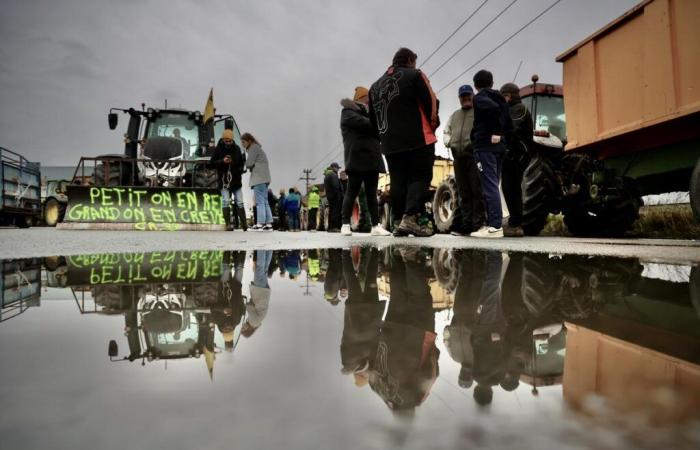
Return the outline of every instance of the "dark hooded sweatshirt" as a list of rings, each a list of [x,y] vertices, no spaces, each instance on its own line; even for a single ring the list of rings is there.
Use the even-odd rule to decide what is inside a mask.
[[[490,142],[493,135],[501,136],[502,140],[502,144],[505,144],[506,137],[512,133],[513,127],[507,102],[499,92],[492,89],[481,89],[474,98],[474,121],[471,134],[471,138],[475,151],[479,151],[500,150],[504,148],[500,145],[495,145]]]

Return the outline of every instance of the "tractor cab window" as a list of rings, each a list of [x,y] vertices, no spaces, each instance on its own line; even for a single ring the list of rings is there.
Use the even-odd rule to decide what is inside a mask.
[[[218,143],[222,136],[225,128],[225,119],[220,119],[214,123],[214,129],[215,143]],[[242,146],[239,128],[234,120],[234,125],[233,129],[234,135],[234,141],[240,148],[244,148]]]
[[[566,140],[566,122],[563,98],[556,96],[547,96],[539,95],[537,98],[537,105],[536,118],[533,113],[533,118],[535,130],[541,130],[548,131],[553,135],[564,141]],[[523,98],[523,102],[532,113],[533,110],[533,95]]]
[[[183,157],[187,159],[192,155],[197,148],[199,143],[199,127],[189,118],[187,114],[180,114],[162,113],[157,119],[148,125],[147,138],[157,136],[178,138],[183,144]]]

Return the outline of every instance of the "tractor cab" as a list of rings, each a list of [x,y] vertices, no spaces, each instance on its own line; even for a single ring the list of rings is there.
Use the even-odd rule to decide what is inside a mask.
[[[520,94],[522,101],[531,113],[534,124],[534,141],[539,144],[551,147],[563,148],[567,140],[566,125],[566,119],[564,107],[563,91],[561,85],[538,83],[539,78],[536,74],[532,76],[532,84],[520,88]]]

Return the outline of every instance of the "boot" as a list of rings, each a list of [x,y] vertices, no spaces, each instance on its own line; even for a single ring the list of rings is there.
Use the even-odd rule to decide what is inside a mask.
[[[226,227],[227,232],[232,230],[231,225],[231,208],[229,207],[223,207],[222,210],[226,226]]]
[[[247,225],[247,220],[244,208],[237,208],[237,215],[240,229],[243,231],[247,231],[248,226]]]
[[[408,235],[412,235],[418,237],[428,237],[433,235],[433,229],[429,219],[419,214],[414,215],[404,215],[398,228],[402,232]]]

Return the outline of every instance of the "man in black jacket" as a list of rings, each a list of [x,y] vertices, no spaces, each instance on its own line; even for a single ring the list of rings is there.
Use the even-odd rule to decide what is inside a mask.
[[[334,162],[330,166],[325,172],[324,183],[324,187],[329,207],[328,232],[339,233],[341,228],[342,216],[343,189],[338,174],[340,168],[339,164]]]
[[[241,228],[245,231],[247,228],[242,187],[242,175],[245,171],[245,163],[246,157],[234,140],[233,130],[226,129],[223,133],[222,138],[217,145],[211,157],[211,164],[217,168],[219,183],[219,188],[221,189],[223,212],[226,224],[228,230],[232,230],[230,201],[233,195],[235,202],[235,209],[234,214],[238,219]]]
[[[438,101],[425,74],[416,68],[417,55],[409,49],[401,48],[395,53],[391,67],[371,86],[369,106],[370,121],[380,138],[380,146],[387,160],[391,177],[391,201],[396,235],[429,236],[433,234],[432,225],[425,213],[424,205],[427,198],[432,177],[435,154],[435,131],[439,125],[438,110]]]
[[[493,75],[489,71],[481,70],[475,74],[473,79],[475,87],[479,92],[474,98],[474,120],[471,137],[474,149],[474,155],[479,172],[487,213],[487,226],[470,234],[474,237],[487,238],[498,238],[503,237],[502,221],[503,220],[499,186],[503,159],[506,152],[505,142],[507,137],[512,131],[512,123],[506,101],[500,93],[492,89],[493,83]]]
[[[522,226],[523,205],[521,185],[525,169],[529,162],[529,147],[533,138],[533,121],[530,113],[521,100],[518,86],[513,83],[506,83],[499,89],[509,106],[509,111],[513,124],[513,132],[507,137],[506,142],[507,151],[503,162],[502,187],[503,193],[509,212],[508,224],[504,228],[504,235],[508,237],[521,237],[525,235]]]

